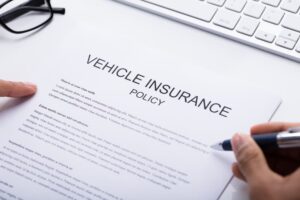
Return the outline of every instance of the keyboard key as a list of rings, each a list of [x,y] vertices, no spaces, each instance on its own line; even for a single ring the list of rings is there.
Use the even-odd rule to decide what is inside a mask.
[[[226,0],[208,0],[207,2],[209,3],[220,7],[224,5],[225,1]]]
[[[299,54],[300,52],[300,44],[299,42],[297,48],[296,46],[296,50]]]
[[[265,9],[265,6],[259,3],[251,2],[249,2],[246,7],[244,11],[244,14],[258,19],[261,17]]]
[[[255,36],[256,38],[266,42],[272,43],[274,40],[276,36],[273,34],[262,31],[257,31],[256,35]]]
[[[281,1],[282,0],[262,0],[263,3],[274,7],[277,7]]]
[[[283,27],[299,32],[300,32],[300,16],[286,15],[282,24]]]
[[[216,25],[232,30],[234,29],[240,18],[240,15],[231,11],[227,10],[220,10],[216,15],[214,21],[212,22]]]
[[[289,29],[285,29],[281,31],[280,36],[281,37],[288,39],[292,41],[297,42],[299,38],[300,34],[294,31],[288,30]]]
[[[286,39],[282,37],[278,37],[278,39],[277,39],[275,44],[281,47],[285,47],[284,48],[292,50],[294,47],[296,43],[295,42],[288,39]]]
[[[184,14],[201,20],[206,22],[210,22],[218,9],[215,6],[205,3],[198,1],[192,1],[172,0],[151,0],[151,2],[161,6],[175,11]]]
[[[280,23],[284,15],[284,12],[280,10],[271,8],[270,8],[266,10],[263,16],[263,20],[271,23],[277,25]]]
[[[300,5],[300,0],[286,0],[282,3],[281,7],[282,9],[293,13],[297,13],[299,11]]]
[[[246,0],[227,0],[226,6],[225,7],[230,10],[237,12],[241,12],[245,6],[247,2]]]
[[[237,28],[237,32],[250,36],[254,36],[253,35],[257,28],[259,24],[259,21],[255,19],[248,17],[245,16],[244,18],[243,16],[238,24]]]

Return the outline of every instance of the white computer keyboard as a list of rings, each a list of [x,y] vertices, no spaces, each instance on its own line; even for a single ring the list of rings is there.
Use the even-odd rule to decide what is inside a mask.
[[[300,63],[300,0],[115,0],[162,16],[170,18],[179,22],[187,24],[237,41],[284,57],[296,61]]]

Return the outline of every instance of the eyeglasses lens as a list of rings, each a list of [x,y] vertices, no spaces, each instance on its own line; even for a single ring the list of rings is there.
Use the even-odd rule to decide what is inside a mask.
[[[19,32],[28,30],[38,26],[44,23],[50,19],[51,17],[51,11],[50,6],[46,0],[14,0],[8,3],[0,9],[0,16],[1,20],[6,26],[15,31]],[[0,5],[5,2],[4,0],[0,0]]]

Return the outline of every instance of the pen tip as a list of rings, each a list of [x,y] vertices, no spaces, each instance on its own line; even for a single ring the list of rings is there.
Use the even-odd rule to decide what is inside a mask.
[[[211,148],[215,150],[222,151],[223,151],[222,143],[216,143],[218,144],[211,145]]]

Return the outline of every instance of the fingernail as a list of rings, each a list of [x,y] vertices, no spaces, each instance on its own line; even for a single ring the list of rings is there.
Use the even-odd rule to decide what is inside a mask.
[[[26,85],[32,87],[36,87],[36,85],[32,83],[28,82],[22,82]]]
[[[26,89],[27,87],[28,93],[28,94],[32,94],[36,93],[37,89],[37,86],[35,84],[26,82],[27,83],[22,83],[25,84]]]
[[[24,82],[23,84],[27,85],[25,86],[30,88],[36,90],[37,86],[35,84],[28,82]]]
[[[243,146],[247,143],[247,139],[246,136],[238,133],[234,135],[231,142],[232,142],[232,147],[234,152],[238,152],[241,148]]]

